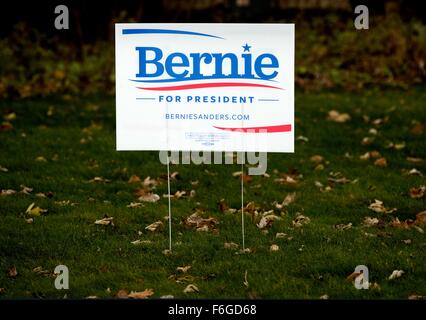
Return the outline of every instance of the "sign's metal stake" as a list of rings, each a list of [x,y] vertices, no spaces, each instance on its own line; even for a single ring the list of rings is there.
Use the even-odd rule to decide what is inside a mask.
[[[241,173],[242,171],[241,178],[241,211],[242,229],[242,248],[244,252],[245,250],[245,233],[244,214],[244,161],[242,161],[241,166]]]
[[[171,201],[170,182],[170,162],[169,155],[167,155],[167,168],[168,186],[168,208],[169,232],[169,247],[170,253],[172,250],[172,225],[171,206]]]

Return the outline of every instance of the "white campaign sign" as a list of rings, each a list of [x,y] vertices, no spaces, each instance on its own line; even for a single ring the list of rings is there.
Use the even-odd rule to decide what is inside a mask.
[[[116,98],[117,150],[167,150],[200,151],[294,152],[294,24],[135,24],[116,24]]]

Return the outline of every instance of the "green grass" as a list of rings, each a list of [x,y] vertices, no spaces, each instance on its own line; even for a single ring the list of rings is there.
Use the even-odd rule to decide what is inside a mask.
[[[425,235],[415,229],[403,230],[386,225],[395,216],[401,220],[414,219],[416,214],[426,209],[425,199],[410,199],[409,188],[425,184],[425,177],[403,175],[403,170],[416,168],[426,175],[426,163],[409,163],[406,158],[412,156],[426,159],[426,136],[412,134],[413,121],[426,122],[426,93],[423,87],[406,91],[369,91],[362,94],[334,93],[308,94],[299,92],[296,96],[296,136],[304,135],[309,142],[297,140],[295,154],[268,154],[268,177],[256,176],[245,187],[245,202],[253,201],[263,210],[274,209],[273,202],[282,200],[290,192],[296,192],[298,198],[287,209],[283,219],[275,222],[267,234],[262,233],[248,215],[246,219],[246,243],[253,253],[236,255],[234,251],[224,248],[224,242],[241,243],[241,214],[226,214],[219,211],[218,202],[223,198],[232,208],[240,208],[240,181],[231,174],[241,169],[239,165],[172,165],[171,170],[179,172],[179,178],[171,182],[172,193],[178,190],[197,190],[194,198],[172,200],[173,220],[173,255],[167,256],[161,252],[168,247],[168,229],[153,234],[144,227],[167,216],[167,199],[162,197],[158,203],[145,203],[143,208],[131,209],[125,206],[136,200],[134,192],[138,185],[126,183],[131,175],[158,177],[164,182],[154,191],[161,196],[167,192],[166,167],[159,162],[157,152],[115,152],[115,110],[113,97],[97,97],[65,99],[58,97],[0,102],[0,117],[15,111],[17,117],[12,122],[14,129],[0,132],[0,165],[9,171],[0,173],[0,189],[21,190],[20,184],[34,189],[31,195],[17,194],[0,197],[0,288],[5,288],[0,298],[53,297],[83,298],[88,296],[111,297],[120,289],[139,291],[152,287],[157,298],[164,295],[186,298],[317,298],[325,294],[332,298],[406,298],[411,294],[426,295],[426,272]],[[180,223],[196,208],[205,208],[207,215],[219,219],[218,234],[194,231]],[[59,264],[68,265],[70,272],[70,290],[55,290],[53,277],[35,274],[32,270],[37,267],[52,271]],[[358,290],[345,278],[360,264],[369,266],[370,282],[380,284],[380,289]],[[319,181],[326,186],[330,172],[340,172],[350,180],[358,179],[356,183],[335,184],[330,192],[321,192],[314,182]],[[374,160],[361,161],[359,155],[376,149],[389,161],[386,168],[373,166]],[[32,202],[48,211],[47,215],[35,218],[34,223],[26,224],[24,212]],[[192,265],[188,273],[193,279],[187,283],[178,283],[169,277],[182,265]],[[399,208],[395,214],[387,215],[372,212],[367,206],[375,199],[382,200],[387,208]],[[352,119],[344,124],[326,121],[328,110],[350,113]],[[279,184],[273,180],[288,172],[297,172],[303,176],[296,185]],[[297,211],[311,218],[310,223],[298,229],[291,225]],[[361,223],[366,216],[377,217],[384,221],[385,225],[367,228]],[[102,218],[104,214],[114,217],[115,227],[95,225],[93,221]],[[370,146],[361,145],[361,140],[368,135],[369,128],[376,128],[378,133]],[[325,158],[324,170],[315,170],[315,164],[309,159],[317,153]],[[385,149],[389,141],[407,143],[403,150]],[[386,280],[395,268],[406,271],[401,278],[392,281]],[[200,293],[184,294],[183,290],[188,283],[197,284]],[[353,223],[351,230],[337,231],[334,224]],[[130,242],[138,239],[152,240],[152,244],[135,246]],[[276,232],[286,232],[293,240],[275,239]],[[16,278],[9,278],[8,269],[15,265],[19,273]],[[38,198],[36,193],[53,191],[53,198]],[[378,126],[371,123],[374,119],[388,117],[388,121]],[[95,177],[103,177],[110,182],[89,183]],[[279,252],[269,252],[270,244],[279,244]],[[57,201],[68,200],[76,205],[60,206]],[[243,285],[246,270],[249,287]],[[46,162],[34,160],[40,156],[45,157]],[[404,244],[404,239],[412,239],[412,244]],[[198,186],[191,186],[193,180],[199,180]],[[371,117],[369,122],[364,121],[363,115]],[[365,232],[378,236],[366,237]],[[88,143],[79,143],[83,137]]]

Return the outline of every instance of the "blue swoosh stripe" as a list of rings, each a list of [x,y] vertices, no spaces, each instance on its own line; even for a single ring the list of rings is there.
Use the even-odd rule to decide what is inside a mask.
[[[201,33],[188,31],[179,30],[161,29],[123,29],[122,32],[123,35],[130,34],[175,34],[192,35],[208,37],[216,38],[220,39],[224,39],[224,38],[208,34]]]

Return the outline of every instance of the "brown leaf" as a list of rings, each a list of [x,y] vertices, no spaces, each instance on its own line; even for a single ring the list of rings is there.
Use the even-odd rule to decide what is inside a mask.
[[[12,195],[16,193],[16,191],[11,189],[4,190],[2,189],[0,193],[0,196],[7,196]]]
[[[416,187],[410,188],[410,197],[414,199],[419,199],[423,197],[425,193],[426,189],[426,186],[422,185],[418,187]]]
[[[9,268],[8,272],[8,276],[11,278],[16,278],[18,274],[17,270],[15,266],[13,266]]]
[[[270,251],[274,252],[275,251],[279,251],[279,249],[280,249],[278,245],[274,244],[273,243],[270,247]]]
[[[233,242],[225,242],[224,244],[224,248],[227,249],[235,250],[238,249],[239,245]]]
[[[127,299],[128,297],[128,292],[125,290],[120,290],[116,293],[115,298],[122,299]]]
[[[113,217],[109,217],[106,215],[105,214],[104,218],[95,221],[94,224],[101,225],[109,225],[114,226],[113,219],[114,219]]]
[[[140,189],[136,191],[136,193],[139,197],[138,198],[139,201],[148,202],[154,203],[160,200],[160,196],[157,194],[149,192],[143,189]]]
[[[182,273],[186,273],[190,268],[191,270],[191,266],[189,265],[185,266],[177,267],[176,270],[182,272]]]
[[[145,289],[145,290],[141,292],[137,292],[133,291],[128,294],[128,298],[141,299],[145,299],[153,295],[154,293],[153,289]]]
[[[379,219],[375,218],[367,217],[365,217],[363,223],[364,226],[369,227],[377,225],[379,223]]]
[[[416,219],[414,223],[417,225],[422,225],[426,224],[426,211],[422,211],[424,212],[421,212],[416,215]]]
[[[388,209],[384,207],[383,202],[379,200],[375,199],[373,203],[370,204],[368,208],[373,211],[379,213],[384,213],[389,214],[394,212],[397,211],[397,208]]]
[[[292,225],[295,227],[301,227],[305,224],[311,223],[310,222],[310,218],[298,212],[297,211],[295,219],[292,221]]]
[[[314,155],[310,158],[310,162],[311,161],[315,163],[320,163],[324,161],[324,157],[320,155]]]
[[[400,278],[405,272],[402,270],[394,270],[390,276],[387,278],[390,280],[397,279],[395,278]]]
[[[129,178],[128,183],[130,184],[134,183],[138,183],[141,182],[140,176],[139,178],[137,175],[133,175]]]
[[[387,162],[386,158],[383,157],[378,159],[374,162],[375,167],[376,166],[381,167],[385,167],[387,166]]]
[[[147,226],[145,229],[149,231],[154,232],[158,231],[163,226],[163,222],[161,221],[157,221]]]
[[[276,202],[275,206],[277,209],[281,209],[288,206],[289,205],[295,201],[296,197],[296,193],[294,192],[286,195],[286,196],[281,204],[277,203]]]
[[[336,229],[342,231],[347,230],[351,228],[352,228],[352,223],[347,223],[349,224],[338,224],[334,226]]]
[[[348,275],[346,279],[349,281],[354,281],[357,277],[361,275],[363,273],[356,272],[351,273],[349,276]]]
[[[185,219],[184,224],[190,227],[194,227],[198,231],[216,231],[216,225],[219,223],[217,219],[212,217],[206,218],[202,218],[199,211],[196,211],[196,212],[192,214],[188,217]]]
[[[199,292],[199,291],[198,287],[193,284],[189,284],[183,291],[185,293],[190,293]]]
[[[424,133],[424,126],[423,124],[418,122],[419,123],[417,123],[411,128],[410,132],[414,135],[420,136],[421,135]]]
[[[335,110],[331,110],[328,114],[328,120],[333,121],[339,123],[343,123],[349,121],[351,118],[349,114],[345,113],[339,113],[339,112]]]
[[[416,157],[407,157],[406,160],[413,163],[422,163],[424,160],[422,158]]]

